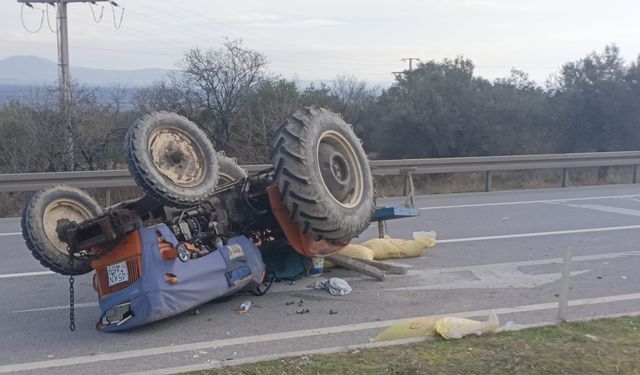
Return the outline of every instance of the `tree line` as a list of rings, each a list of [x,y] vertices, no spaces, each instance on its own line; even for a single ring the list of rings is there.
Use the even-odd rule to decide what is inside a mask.
[[[626,63],[615,45],[607,45],[603,51],[591,53],[580,59],[564,64],[540,87],[525,72],[513,69],[509,76],[490,81],[475,74],[473,61],[463,57],[421,63],[412,70],[397,74],[391,86],[386,88],[374,87],[352,76],[338,76],[330,84],[313,84],[302,88],[297,82],[268,73],[268,61],[260,52],[244,47],[240,41],[228,41],[219,49],[189,50],[178,63],[178,70],[161,80],[136,91],[132,105],[123,106],[124,90],[110,90],[110,98],[98,98],[94,89],[74,85],[71,118],[76,170],[124,169],[121,146],[126,129],[132,121],[143,113],[154,111],[174,111],[191,119],[204,130],[217,149],[237,158],[242,163],[269,163],[270,142],[281,120],[300,106],[315,105],[327,107],[341,114],[363,140],[365,149],[375,159],[390,159],[637,150],[640,144],[640,59]],[[33,90],[27,99],[17,100],[0,109],[0,173],[15,173],[64,170],[64,124],[59,114],[56,87],[44,87]]]

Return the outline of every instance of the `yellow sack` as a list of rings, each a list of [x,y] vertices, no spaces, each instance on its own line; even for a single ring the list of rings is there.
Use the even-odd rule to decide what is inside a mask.
[[[371,249],[361,245],[353,244],[348,244],[339,250],[338,253],[339,254],[359,259],[372,260],[374,259],[374,253]]]
[[[496,332],[499,326],[499,321],[497,315],[492,311],[487,322],[482,322],[468,319],[452,317],[448,317],[440,319],[435,322],[435,331],[445,339],[458,339],[470,334],[474,334],[479,336],[483,334],[494,333]]]
[[[434,232],[416,232],[414,235],[414,240],[393,239],[388,236],[369,240],[361,244],[361,245],[373,250],[373,259],[378,260],[400,258],[417,257],[422,256],[427,247],[435,246],[436,241]]]
[[[408,319],[394,324],[385,329],[372,340],[372,342],[376,342],[420,337],[425,337],[434,335],[434,327],[437,319],[433,318],[420,317],[418,318]]]

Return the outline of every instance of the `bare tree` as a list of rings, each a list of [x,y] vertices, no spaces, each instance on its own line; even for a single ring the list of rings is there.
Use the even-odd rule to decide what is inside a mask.
[[[333,81],[331,87],[331,94],[336,97],[340,108],[334,108],[340,112],[345,120],[355,126],[359,124],[368,108],[374,101],[376,94],[376,89],[368,87],[366,81],[358,80],[355,76],[339,75]]]
[[[299,106],[299,97],[295,83],[284,79],[270,79],[263,81],[249,94],[244,98],[242,108],[236,118],[227,149],[231,155],[237,156],[239,161],[245,163],[270,163],[271,142],[276,131],[281,122]]]
[[[182,95],[197,101],[199,112],[196,119],[199,124],[207,133],[218,149],[222,149],[229,140],[232,124],[242,105],[242,98],[248,94],[263,78],[263,70],[266,65],[266,57],[256,51],[243,47],[241,40],[226,41],[222,48],[203,51],[196,48],[187,52],[184,58],[179,64],[182,74],[181,79],[175,80],[173,86],[183,93],[188,89],[190,95]]]

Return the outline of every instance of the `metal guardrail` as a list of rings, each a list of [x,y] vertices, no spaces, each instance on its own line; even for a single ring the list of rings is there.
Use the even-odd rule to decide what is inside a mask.
[[[374,176],[406,175],[411,182],[411,175],[438,173],[471,172],[485,172],[486,191],[491,191],[491,172],[496,171],[542,169],[563,169],[562,187],[569,186],[568,170],[572,168],[607,166],[633,166],[633,182],[638,183],[638,167],[640,163],[640,151],[619,152],[554,154],[449,158],[384,160],[375,160],[370,162]],[[64,172],[8,174],[0,175],[0,192],[36,191],[45,187],[57,184],[65,184],[83,188],[108,188],[137,186],[127,170],[113,170],[109,171],[86,171]],[[255,173],[270,167],[270,165],[243,165],[251,173]]]

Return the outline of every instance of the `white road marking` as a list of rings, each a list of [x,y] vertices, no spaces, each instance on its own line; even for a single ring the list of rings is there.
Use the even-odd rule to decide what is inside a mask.
[[[563,258],[559,257],[557,258],[549,258],[545,259],[510,262],[480,265],[466,266],[461,266],[442,268],[427,270],[427,272],[433,272],[448,273],[465,271],[472,267],[475,268],[480,268],[484,267],[489,268],[496,266],[512,266],[519,267],[550,264],[560,264],[563,262]],[[572,257],[572,262],[583,262],[607,259],[613,259],[634,256],[640,256],[640,251],[629,251],[625,252],[618,252],[579,256]]]
[[[309,355],[319,355],[340,353],[362,349],[382,348],[391,346],[406,345],[426,341],[427,337],[414,338],[394,340],[383,342],[375,342],[342,346],[281,353],[277,353],[231,360],[225,361],[215,361],[210,363],[182,366],[129,373],[123,375],[166,375],[189,372],[201,371],[231,366],[235,366],[265,361],[275,360],[285,358]]]
[[[479,237],[474,237],[451,239],[445,239],[437,240],[438,245],[439,244],[481,241],[490,240],[504,239],[519,238],[544,236],[561,235],[597,232],[601,232],[636,229],[640,229],[640,225],[634,225],[630,226],[607,227],[597,228],[579,229],[573,230],[529,233],[502,235]],[[14,273],[15,274],[0,274],[0,279],[7,278],[12,278],[30,276],[51,275],[56,274],[50,271],[42,271],[40,272]]]
[[[37,312],[44,311],[61,310],[65,310],[69,309],[69,305],[62,305],[60,306],[55,306],[40,308],[21,310],[12,311],[12,313],[16,313]],[[77,308],[98,307],[100,305],[96,302],[88,302],[86,303],[75,303],[73,307]]]
[[[54,272],[50,271],[38,271],[36,272],[15,273],[9,274],[0,274],[0,279],[7,278],[11,278],[24,277],[33,276],[50,275],[55,274]]]
[[[404,287],[388,288],[383,289],[387,291],[428,290],[474,289],[528,288],[534,288],[560,280],[562,273],[555,273],[536,275],[532,275],[526,274],[514,268],[508,267],[497,267],[489,269],[470,269],[470,278],[464,275],[458,274],[443,275],[439,273],[427,274],[419,275],[420,280],[418,285]],[[570,276],[575,276],[590,272],[591,270],[572,271]],[[449,275],[449,279],[445,278]]]
[[[563,204],[563,206],[579,208],[594,210],[604,212],[640,217],[640,210],[629,209],[625,208],[616,207],[600,205],[588,204],[581,205],[577,204]]]
[[[22,233],[20,232],[13,232],[11,233],[0,233],[0,236],[13,236],[22,235]]]
[[[448,205],[443,206],[421,207],[420,206],[419,210],[432,210],[443,209],[460,208],[483,207],[491,206],[512,205],[530,204],[543,203],[548,203],[565,202],[589,200],[604,199],[622,199],[627,198],[640,197],[640,194],[635,194],[631,195],[603,196],[573,198],[542,200],[517,201],[505,202],[482,203],[474,204]]]
[[[436,240],[438,244],[480,241],[489,240],[504,239],[547,236],[560,235],[597,232],[616,231],[623,230],[640,229],[640,225],[632,225],[630,226],[624,226],[608,227],[594,228],[570,230],[542,232],[528,233],[504,235],[500,235],[479,237],[473,237],[453,239]]]
[[[518,201],[502,202],[484,203],[472,204],[450,205],[426,207],[420,207],[419,210],[428,210],[447,209],[456,208],[479,207],[490,206],[513,205],[544,203],[557,203],[588,200],[607,199],[620,199],[640,197],[640,194],[632,194],[630,195],[600,196],[589,197],[571,198],[558,199],[540,200]],[[0,233],[0,236],[10,236],[21,235],[21,232],[15,232],[11,233]],[[370,227],[371,227],[378,224],[371,224]],[[636,199],[631,199],[635,201],[640,201]]]
[[[226,361],[216,361],[209,363],[173,367],[130,373],[126,373],[123,375],[165,375],[209,370],[254,363],[281,359],[286,358],[316,355],[344,353],[360,349],[380,348],[392,346],[405,345],[422,342],[428,339],[424,337],[418,338],[404,339],[382,342],[350,345],[339,347],[332,347],[290,352],[271,354],[249,357]],[[586,319],[571,319],[568,321],[586,321],[605,318],[614,318],[628,316],[636,316],[640,315],[640,311],[631,311],[631,312],[612,314],[607,314],[592,316]],[[516,331],[529,328],[553,326],[558,323],[553,322],[540,322],[540,323],[521,325],[516,329],[510,331]]]
[[[0,373],[34,370],[93,363],[183,352],[259,343],[307,337],[374,329],[385,328],[393,324],[412,317],[407,318],[351,324],[336,326],[266,334],[183,344],[157,347],[109,353],[101,353],[94,355],[88,355],[41,361],[27,362],[0,366]],[[542,303],[501,308],[479,310],[455,313],[446,313],[430,316],[431,317],[443,317],[447,316],[467,318],[488,315],[492,310],[498,315],[555,309],[559,306],[557,302]],[[570,307],[637,300],[640,299],[640,292],[628,294],[581,299],[569,301]]]
[[[517,268],[526,266],[562,263],[562,258],[547,259],[480,265],[421,270],[409,270],[408,276],[413,276],[411,282],[412,286],[383,289],[388,291],[411,290],[433,290],[468,289],[525,288],[532,288],[558,281],[561,277],[560,273],[530,275],[522,272]],[[611,253],[583,256],[572,257],[572,263],[635,256],[640,256],[640,251]],[[574,276],[590,272],[590,270],[573,271],[570,276]],[[420,279],[416,283],[415,278]]]

